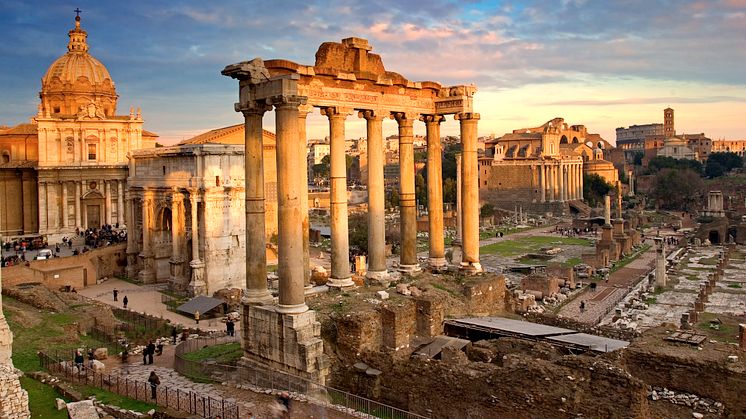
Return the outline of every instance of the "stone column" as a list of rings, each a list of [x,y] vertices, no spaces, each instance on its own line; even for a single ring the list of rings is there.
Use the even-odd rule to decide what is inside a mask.
[[[68,206],[68,196],[67,185],[65,181],[61,182],[62,194],[62,222],[61,227],[66,229],[68,226],[69,213]]]
[[[191,217],[192,260],[190,262],[191,274],[191,278],[189,286],[189,291],[194,295],[204,295],[207,291],[207,286],[204,277],[205,262],[200,259],[199,250],[199,228],[198,199],[199,189],[194,188],[189,190],[190,197]]]
[[[82,228],[83,230],[87,229],[88,224],[87,219],[87,208],[83,203],[81,199],[81,205],[82,209],[81,212],[82,224]],[[85,181],[80,181],[82,191],[85,191]]]
[[[140,256],[143,261],[143,269],[139,272],[139,280],[146,284],[154,282],[155,276],[153,263],[154,263],[150,240],[151,220],[151,207],[153,203],[151,201],[148,192],[144,192],[142,202],[142,237],[143,241]]]
[[[346,163],[345,144],[345,120],[348,115],[347,111],[334,107],[323,108],[321,113],[328,117],[330,128],[330,192],[331,226],[331,273],[328,285],[334,287],[348,287],[354,285],[350,276],[349,253]]]
[[[628,195],[632,197],[636,195],[634,191],[635,187],[634,182],[634,172],[630,170],[628,174],[628,177],[629,191]]]
[[[429,237],[429,266],[436,271],[446,270],[447,266],[444,247],[443,193],[442,188],[442,149],[440,137],[440,124],[445,118],[440,115],[426,115],[421,118],[426,123],[427,141],[427,181],[428,203]]]
[[[274,98],[273,104],[276,108],[276,150],[278,191],[278,270],[282,273],[279,279],[279,303],[277,309],[279,313],[297,314],[309,311],[304,299],[303,233],[300,196],[301,192],[301,176],[297,173],[298,169],[304,167],[299,160],[301,156],[298,128],[299,115],[298,108],[306,102],[306,97],[284,95]]]
[[[300,150],[301,178],[301,210],[303,233],[303,256],[304,278],[304,287],[308,288],[312,288],[311,279],[310,254],[309,252],[310,246],[309,230],[310,226],[309,219],[308,182],[307,142],[306,127],[307,116],[313,107],[306,105],[302,105],[299,109],[299,118],[298,125],[299,139],[301,146]]]
[[[38,191],[38,201],[39,223],[39,231],[43,234],[47,229],[47,182],[39,182]]]
[[[180,240],[182,236],[183,217],[181,213],[182,211],[183,195],[175,188],[172,193],[171,208],[171,229],[172,251],[171,257],[169,262],[171,266],[171,282],[174,287],[181,289],[184,285],[181,281],[181,265],[182,261],[181,254],[181,245]]]
[[[604,221],[605,221],[604,225],[609,226],[611,225],[611,210],[610,197],[608,194],[604,196]]]
[[[359,113],[367,120],[368,184],[368,270],[366,277],[373,280],[384,280],[388,279],[385,251],[385,218],[384,157],[382,127],[383,116],[377,111],[368,110]]]
[[[456,161],[456,169],[457,167],[456,176],[457,176],[456,183],[457,192],[456,195],[457,218],[456,222],[457,230],[456,238],[455,242],[460,246],[462,241],[462,202],[461,198],[462,184],[462,157],[461,153],[456,153],[455,157]]]
[[[126,225],[126,220],[124,206],[124,180],[117,180],[117,221],[120,228],[124,228]]]
[[[544,203],[545,201],[546,203],[546,175],[545,166],[542,164],[538,166],[540,191],[540,202]]]
[[[399,192],[400,208],[400,231],[401,241],[399,270],[404,273],[413,273],[419,271],[416,249],[417,231],[415,185],[415,173],[413,139],[413,129],[414,115],[401,112],[396,112],[392,116],[398,122],[399,142],[400,188]]]
[[[246,275],[245,284],[246,288],[245,303],[252,304],[271,304],[274,300],[267,287],[265,204],[263,145],[263,134],[262,121],[264,113],[271,108],[263,104],[252,103],[253,106],[242,110],[245,120],[245,209]]]
[[[127,247],[126,251],[127,257],[127,266],[126,270],[128,278],[135,279],[138,273],[137,264],[137,256],[139,252],[137,247],[136,234],[135,207],[135,201],[132,195],[132,192],[128,191],[127,196],[127,209],[128,213],[127,216],[130,221],[130,225],[127,231]]]
[[[665,241],[661,238],[654,238],[656,249],[656,262],[655,281],[657,287],[665,287],[667,283],[666,262]]]
[[[81,229],[82,229],[81,218],[81,186],[80,182],[74,182],[75,186],[75,227]]]
[[[111,225],[112,218],[111,203],[112,205],[110,182],[106,180],[103,181],[105,193],[105,222],[107,225]]]
[[[460,125],[462,149],[462,201],[463,213],[462,217],[463,253],[463,259],[460,267],[467,272],[481,272],[482,268],[479,259],[479,200],[478,177],[477,132],[477,124],[480,117],[478,113],[462,113],[456,115],[456,119],[460,121]]]
[[[583,193],[583,168],[582,163],[580,163],[578,169],[578,177],[579,181],[577,187],[578,185],[578,198],[582,200],[584,198]]]
[[[567,198],[566,193],[566,184],[565,171],[565,167],[561,162],[558,167],[558,171],[559,175],[558,178],[559,196],[559,200],[562,202],[566,201]]]

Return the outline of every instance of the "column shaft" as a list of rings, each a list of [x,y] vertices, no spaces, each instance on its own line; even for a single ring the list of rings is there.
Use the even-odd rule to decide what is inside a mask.
[[[46,232],[47,228],[47,182],[39,182],[38,190],[39,202],[38,206],[39,218],[39,228],[40,232]]]
[[[81,186],[80,182],[75,182],[75,228],[82,228],[81,219]]]
[[[330,130],[330,169],[331,243],[331,273],[329,286],[340,287],[353,285],[350,274],[349,252],[347,190],[345,140],[345,121],[347,113],[336,108],[324,108],[323,113],[329,118]]]
[[[262,120],[266,107],[257,107],[243,111],[245,119],[245,206],[246,285],[246,302],[252,304],[271,303],[273,299],[267,287],[265,204],[263,145],[263,135]]]
[[[539,168],[540,180],[540,199],[542,203],[546,202],[546,173],[545,166],[541,165],[537,168]]]
[[[559,182],[559,197],[561,202],[564,202],[566,200],[565,187],[565,179],[564,166],[561,162],[558,168],[559,174],[558,178]]]
[[[385,253],[385,201],[384,178],[384,157],[382,127],[382,116],[373,111],[366,111],[361,113],[367,121],[368,185],[368,268],[367,277],[373,279],[384,279],[388,276]]]
[[[462,149],[462,200],[463,214],[462,218],[463,252],[462,269],[473,272],[479,272],[483,270],[479,261],[479,200],[478,177],[477,132],[477,125],[479,118],[479,114],[473,113],[464,113],[455,115],[460,122]]]
[[[301,178],[296,171],[301,167],[298,134],[298,108],[306,98],[294,96],[281,96],[276,104],[276,151],[278,186],[278,259],[280,276],[279,304],[277,310],[282,313],[295,314],[309,310],[304,301],[303,244],[302,219],[300,198],[301,192]]]
[[[447,264],[445,257],[444,240],[442,175],[442,147],[440,137],[440,123],[445,119],[439,115],[428,115],[423,118],[426,124],[427,140],[427,180],[429,235],[429,263],[432,269],[439,270],[446,268]]]
[[[150,253],[150,212],[149,208],[151,204],[147,198],[147,193],[144,193],[142,201],[142,236],[143,240],[142,247],[142,254],[147,257]]]
[[[68,210],[68,194],[66,181],[61,183],[62,193],[62,221],[61,228],[67,228],[68,226],[69,213]]]
[[[111,225],[112,217],[112,213],[111,208],[112,204],[111,195],[111,189],[110,182],[106,180],[103,181],[105,192],[105,222],[107,225]]]
[[[415,187],[415,173],[413,139],[413,117],[404,113],[396,113],[394,116],[398,123],[399,137],[400,189],[399,193],[400,207],[400,234],[401,238],[400,261],[400,270],[407,272],[419,270],[416,249],[417,229]]]
[[[300,167],[299,167],[301,178],[301,210],[303,234],[303,257],[304,279],[304,287],[311,287],[310,247],[310,234],[308,190],[308,182],[307,142],[306,127],[307,116],[312,108],[304,106],[303,109],[299,109],[299,114],[298,127],[300,147]]]
[[[460,245],[463,237],[462,232],[462,218],[463,220],[462,211],[462,179],[462,153],[457,153],[455,157],[456,159],[456,202],[457,214],[456,226],[457,230],[456,235],[456,242]]]
[[[117,180],[117,222],[119,225],[119,227],[124,227],[126,224],[125,212],[124,207],[124,180]]]
[[[198,208],[197,191],[197,189],[190,190],[191,223],[192,255],[192,263],[196,262],[200,262],[199,251],[199,235],[198,212]],[[145,228],[145,224],[143,222],[143,228]],[[143,231],[143,238],[145,233]]]

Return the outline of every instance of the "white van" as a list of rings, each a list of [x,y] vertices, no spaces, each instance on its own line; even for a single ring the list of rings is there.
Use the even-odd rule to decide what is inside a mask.
[[[37,260],[46,260],[51,258],[52,256],[52,251],[49,249],[43,249],[41,250],[40,250],[35,258]]]

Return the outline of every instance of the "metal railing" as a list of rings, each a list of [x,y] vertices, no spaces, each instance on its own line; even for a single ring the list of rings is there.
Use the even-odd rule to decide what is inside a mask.
[[[288,391],[304,395],[310,400],[322,405],[333,405],[340,406],[377,417],[391,419],[424,419],[428,417],[410,412],[347,392],[323,385],[317,383],[308,379],[265,367],[244,365],[238,366],[217,364],[213,362],[200,362],[186,359],[184,355],[208,346],[237,342],[241,341],[238,336],[232,337],[227,337],[193,339],[180,343],[175,349],[175,370],[183,375],[194,379],[215,382],[231,382],[250,385],[258,388],[279,391]]]
[[[39,351],[38,355],[43,368],[52,374],[69,382],[90,385],[133,399],[172,409],[205,418],[239,419],[239,407],[235,402],[203,395],[191,391],[187,391],[163,385],[157,385],[155,391],[155,397],[153,397],[153,390],[149,382],[133,380],[117,375],[99,373],[83,365],[77,366],[68,359],[73,359],[69,356],[63,360],[56,351],[53,356]],[[62,354],[69,355],[74,352]]]

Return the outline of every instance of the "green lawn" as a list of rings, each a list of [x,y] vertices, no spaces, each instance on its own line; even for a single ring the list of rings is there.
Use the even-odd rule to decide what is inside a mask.
[[[87,385],[74,385],[75,388],[82,393],[84,397],[95,396],[97,400],[109,405],[114,405],[125,409],[137,411],[143,413],[153,409],[157,409],[157,405],[136,400],[126,397],[95,387]]]
[[[188,353],[183,356],[185,359],[198,362],[208,360],[213,360],[219,364],[232,364],[234,363],[243,356],[243,351],[238,342],[230,343],[208,346],[196,351]]]
[[[543,247],[563,245],[593,246],[593,241],[583,238],[574,238],[550,236],[530,236],[516,239],[503,241],[480,247],[480,254],[497,254],[503,256],[515,256],[538,251]]]
[[[651,245],[647,244],[643,244],[639,250],[623,258],[614,264],[615,265],[611,268],[611,272],[615,272],[620,269],[627,265],[636,259],[641,255],[646,252],[650,249]]]
[[[29,393],[29,406],[32,418],[55,419],[68,419],[67,410],[57,410],[55,406],[55,398],[63,398],[54,388],[26,376],[22,376],[20,380],[22,387]]]

